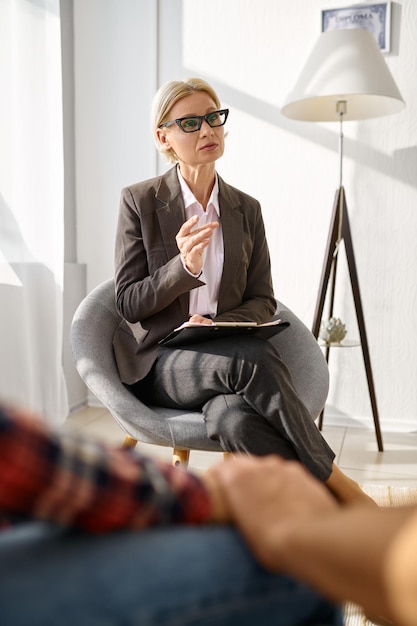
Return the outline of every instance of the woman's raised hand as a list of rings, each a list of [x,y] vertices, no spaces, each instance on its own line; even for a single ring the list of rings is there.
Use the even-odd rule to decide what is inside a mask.
[[[202,270],[203,260],[203,253],[205,249],[209,244],[214,230],[219,226],[218,222],[210,222],[200,227],[196,227],[198,220],[198,216],[193,216],[182,225],[176,236],[176,242],[186,268],[193,274],[197,274]]]

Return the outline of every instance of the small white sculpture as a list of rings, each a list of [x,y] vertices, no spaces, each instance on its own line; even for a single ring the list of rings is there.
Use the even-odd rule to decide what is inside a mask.
[[[324,342],[329,343],[340,343],[345,337],[347,332],[345,326],[339,318],[332,317],[328,320],[322,321],[320,329],[320,337]]]

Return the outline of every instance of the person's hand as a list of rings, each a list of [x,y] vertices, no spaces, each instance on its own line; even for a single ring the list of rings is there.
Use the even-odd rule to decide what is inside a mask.
[[[212,319],[204,317],[199,314],[193,314],[188,321],[192,323],[204,324],[209,325],[213,325],[213,323]]]
[[[201,271],[203,263],[203,252],[210,242],[213,231],[219,226],[218,222],[210,222],[200,227],[195,228],[198,221],[198,216],[193,216],[182,225],[176,236],[176,242],[183,261],[187,269],[193,274],[197,274]]]
[[[258,457],[236,456],[231,460],[214,466],[207,472],[214,477],[221,486],[227,510],[238,527],[255,555],[264,566],[274,571],[278,571],[285,566],[282,555],[283,549],[294,526],[338,509],[339,505],[323,484],[310,475],[300,463],[284,460],[276,456]]]
[[[229,505],[226,499],[222,485],[216,476],[210,472],[205,472],[200,478],[208,491],[211,503],[211,513],[208,521],[214,523],[226,524],[231,522],[231,513]]]

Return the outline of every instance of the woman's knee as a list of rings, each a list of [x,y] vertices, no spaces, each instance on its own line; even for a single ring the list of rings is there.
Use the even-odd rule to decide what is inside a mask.
[[[295,450],[288,440],[284,438],[269,424],[267,420],[248,405],[242,397],[236,394],[226,394],[214,397],[204,405],[203,410],[208,437],[213,440],[219,441],[224,450],[234,452],[244,452],[257,455],[277,454],[287,459],[298,460]]]

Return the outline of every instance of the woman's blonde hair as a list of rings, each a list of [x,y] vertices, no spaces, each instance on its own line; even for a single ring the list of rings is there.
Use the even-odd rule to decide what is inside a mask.
[[[181,81],[170,81],[161,86],[155,95],[152,105],[151,114],[151,121],[154,140],[158,151],[165,155],[169,162],[174,163],[178,160],[173,150],[163,150],[157,136],[157,129],[165,122],[169,121],[169,113],[172,108],[178,101],[194,92],[206,92],[213,101],[219,110],[221,106],[220,101],[214,89],[206,82],[202,79],[198,78],[191,78]]]

